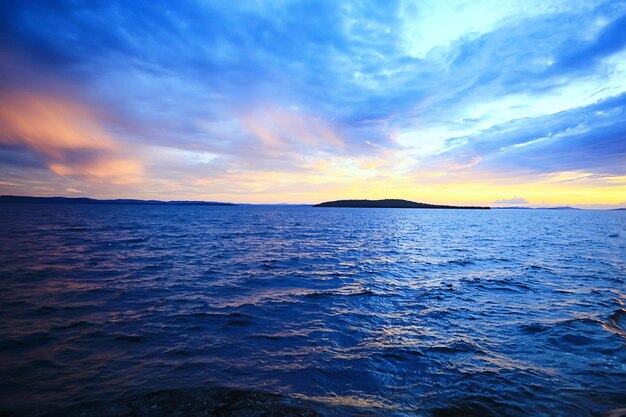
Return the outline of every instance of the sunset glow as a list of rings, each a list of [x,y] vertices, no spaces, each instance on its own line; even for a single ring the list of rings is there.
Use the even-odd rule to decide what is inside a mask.
[[[0,49],[0,194],[181,200],[188,199],[257,203],[309,203],[342,198],[401,198],[432,203],[507,206],[572,205],[596,209],[626,206],[626,1],[459,2],[346,2],[173,2],[167,6],[138,2],[123,8],[114,2],[85,5],[19,2],[3,4]]]

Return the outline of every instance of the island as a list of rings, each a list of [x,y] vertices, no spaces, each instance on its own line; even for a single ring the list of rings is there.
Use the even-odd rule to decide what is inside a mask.
[[[569,206],[559,206],[557,207],[538,207],[535,209],[542,210],[581,210],[581,209]]]
[[[368,200],[366,199],[358,199],[356,200],[341,200],[325,202],[313,205],[316,207],[328,207],[351,208],[387,208],[438,209],[472,209],[489,210],[491,207],[475,206],[464,206],[442,205],[429,204],[399,199]]]

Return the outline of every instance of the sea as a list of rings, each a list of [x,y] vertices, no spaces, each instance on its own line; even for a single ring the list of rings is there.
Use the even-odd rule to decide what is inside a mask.
[[[215,387],[272,393],[328,405],[344,405],[388,416],[599,416],[626,406],[626,211],[492,209],[488,210],[327,208],[304,206],[196,206],[65,204],[1,204],[0,217],[0,415],[27,415],[26,410],[57,410],[88,401],[114,401],[160,390],[191,390]]]

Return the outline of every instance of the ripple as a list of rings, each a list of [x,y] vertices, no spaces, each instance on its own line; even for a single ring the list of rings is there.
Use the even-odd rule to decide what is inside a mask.
[[[36,404],[44,410],[63,409],[75,402],[100,401],[104,410],[142,413],[157,410],[167,416],[213,396],[181,388],[221,385],[242,388],[241,404],[275,404],[295,397],[324,399],[320,413],[327,416],[329,403],[363,405],[363,411],[398,416],[595,416],[624,407],[626,300],[620,285],[626,277],[622,238],[626,233],[626,214],[599,212],[497,211],[478,213],[455,211],[318,210],[308,207],[130,207],[65,206],[57,208],[5,209],[0,217],[0,369],[7,378],[0,382],[0,413]],[[286,397],[253,397],[254,388],[283,393]],[[234,411],[232,403],[221,411]],[[162,388],[171,394],[156,395]]]
[[[215,388],[199,390],[170,390],[144,394],[114,401],[82,403],[52,412],[46,412],[42,417],[63,417],[106,416],[110,417],[136,415],[156,417],[179,416],[230,416],[234,417],[257,416],[275,417],[286,416],[316,417],[361,416],[374,416],[375,412],[353,405],[339,405],[331,403],[325,403],[261,392],[240,390],[224,388]]]
[[[616,334],[621,337],[626,339],[626,309],[621,308],[612,313],[608,318],[607,323],[602,324],[605,329],[611,332]]]

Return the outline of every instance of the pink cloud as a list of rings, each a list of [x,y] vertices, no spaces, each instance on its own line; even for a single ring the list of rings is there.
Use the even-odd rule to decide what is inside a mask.
[[[95,112],[70,100],[47,96],[39,96],[21,93],[0,95],[0,145],[26,150],[33,153],[53,172],[58,175],[78,178],[97,183],[126,184],[139,182],[143,171],[143,164],[135,158],[129,157],[127,147],[110,135],[102,126]]]

